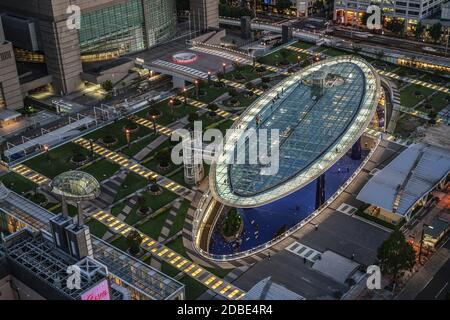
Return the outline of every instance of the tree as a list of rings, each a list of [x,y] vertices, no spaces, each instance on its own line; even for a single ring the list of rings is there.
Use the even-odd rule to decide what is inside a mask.
[[[406,240],[402,232],[397,227],[381,245],[378,249],[377,257],[380,265],[381,271],[392,276],[394,284],[396,284],[400,276],[407,270],[411,270],[415,263],[415,253],[413,248]]]
[[[101,85],[102,89],[103,89],[108,92],[112,91],[114,87],[114,86],[111,80],[108,80],[104,81]]]
[[[140,250],[140,246],[142,242],[143,239],[139,232],[136,231],[136,230],[132,230],[127,236],[127,244],[129,252],[133,255],[136,255]]]
[[[279,12],[283,13],[286,10],[290,8],[292,4],[290,0],[278,0],[276,4],[276,8]]]
[[[434,23],[429,30],[430,37],[432,38],[434,42],[435,42],[439,41],[442,35],[442,24],[440,23]]]
[[[188,120],[191,124],[192,123],[196,121],[199,120],[199,115],[197,113],[193,112],[192,112],[191,113],[190,112],[188,116]]]
[[[414,35],[416,39],[416,40],[420,40],[422,36],[425,29],[425,26],[420,22],[419,22],[416,27],[414,31]]]

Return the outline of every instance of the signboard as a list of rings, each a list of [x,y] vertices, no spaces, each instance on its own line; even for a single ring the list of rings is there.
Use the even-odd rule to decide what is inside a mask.
[[[106,278],[105,280],[104,280],[94,287],[90,289],[81,295],[81,300],[110,300],[110,295],[108,281]]]

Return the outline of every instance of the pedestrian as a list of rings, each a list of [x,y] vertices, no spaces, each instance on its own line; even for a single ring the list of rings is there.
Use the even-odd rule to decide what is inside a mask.
[[[319,230],[318,229],[318,224],[315,224],[315,231]]]
[[[271,258],[270,251],[267,255],[268,261],[271,261]]]
[[[355,253],[352,253],[351,258],[351,260],[354,260],[355,256]]]

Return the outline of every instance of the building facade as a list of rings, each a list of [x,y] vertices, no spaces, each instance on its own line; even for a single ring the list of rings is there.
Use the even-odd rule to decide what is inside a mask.
[[[404,26],[406,31],[410,27],[417,25],[419,21],[432,15],[439,11],[441,6],[442,0],[403,0],[399,1],[393,0],[376,0],[372,1],[368,0],[334,0],[334,11],[333,20],[338,23],[342,24],[358,26],[362,25],[364,20],[364,14],[367,10],[367,7],[371,5],[378,5],[381,9],[382,15],[386,22],[394,18],[398,18],[405,21]]]
[[[176,33],[176,9],[174,0],[42,0],[38,1],[28,0],[21,1],[3,0],[0,4],[0,11],[3,15],[2,19],[5,25],[5,36],[15,47],[25,51],[27,56],[43,56],[48,72],[52,76],[55,92],[65,94],[75,91],[79,88],[81,81],[82,61],[95,61],[108,59],[129,53],[147,49],[171,38]],[[80,28],[69,27],[68,23],[77,12],[69,7],[77,5],[80,9]]]
[[[2,24],[0,20],[0,70],[3,70],[0,74],[0,111],[7,109],[16,109],[22,107],[22,100],[18,75],[13,48],[11,43],[6,41],[3,34]]]
[[[199,30],[203,31],[209,28],[219,28],[219,10],[218,12],[219,0],[190,0],[190,10],[193,27],[195,30]]]

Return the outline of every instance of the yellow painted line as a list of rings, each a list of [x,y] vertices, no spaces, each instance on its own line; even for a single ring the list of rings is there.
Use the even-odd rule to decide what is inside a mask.
[[[165,248],[159,253],[158,252],[158,256],[160,256],[160,257],[165,254],[165,253],[169,251],[169,249]]]
[[[227,285],[227,286],[223,288],[220,292],[222,295],[226,293],[231,287],[231,285]]]
[[[228,296],[229,299],[232,299],[239,291],[239,289],[235,289],[235,290],[231,292]]]
[[[191,264],[183,270],[183,272],[188,273],[195,267],[195,264],[193,263]]]
[[[178,256],[176,257],[172,260],[170,262],[171,264],[175,264],[177,261],[181,259],[181,256]]]
[[[211,282],[215,280],[217,278],[214,276],[209,277],[204,283],[206,283],[204,284],[208,286]]]
[[[215,290],[216,288],[220,286],[223,282],[224,281],[220,280],[216,282],[211,288]]]
[[[201,272],[203,271],[203,269],[199,267],[196,271],[192,273],[192,276],[195,277]]]
[[[121,232],[122,235],[124,235],[129,232],[129,231],[133,228],[129,227],[127,228],[122,231]]]
[[[188,262],[189,261],[185,259],[179,263],[176,267],[179,269],[181,269],[182,266]]]

